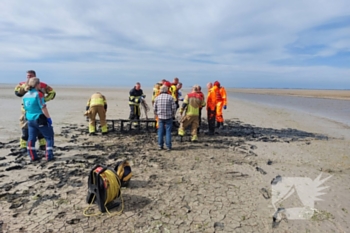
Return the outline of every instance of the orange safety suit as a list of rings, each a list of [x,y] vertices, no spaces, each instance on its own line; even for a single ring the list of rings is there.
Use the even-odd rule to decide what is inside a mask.
[[[223,107],[227,105],[227,99],[226,92],[225,88],[219,85],[220,86],[213,86],[216,87],[215,90],[217,102],[216,109],[216,120],[218,124],[218,126],[222,125],[224,121],[223,115],[222,111]]]
[[[86,110],[86,114],[89,118],[90,119],[89,124],[89,133],[95,133],[96,129],[96,115],[98,114],[100,120],[101,130],[103,134],[107,133],[108,131],[106,119],[107,103],[105,96],[98,92],[93,94],[90,98],[87,103]]]
[[[215,132],[216,111],[217,105],[216,88],[218,87],[214,86],[212,88],[208,90],[207,103],[207,116],[208,122],[209,134],[213,135]]]
[[[27,141],[29,136],[28,133],[27,121],[25,118],[25,111],[22,105],[21,111],[20,122],[20,126],[22,130],[22,135],[20,139],[20,148],[27,148]],[[50,86],[43,82],[40,82],[40,89],[39,91],[44,94],[44,98],[45,102],[47,102],[54,99],[56,95],[56,93]],[[27,82],[20,82],[15,88],[15,95],[19,97],[23,97],[27,92]],[[46,141],[44,137],[40,132],[38,136],[40,148],[42,148],[43,149],[46,145]]]

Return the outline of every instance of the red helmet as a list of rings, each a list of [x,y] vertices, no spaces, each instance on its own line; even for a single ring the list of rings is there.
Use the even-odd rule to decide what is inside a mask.
[[[220,82],[216,81],[214,82],[214,86],[216,86],[220,87]]]
[[[163,85],[164,85],[170,88],[171,87],[171,83],[169,81],[165,81],[164,83],[163,81]]]

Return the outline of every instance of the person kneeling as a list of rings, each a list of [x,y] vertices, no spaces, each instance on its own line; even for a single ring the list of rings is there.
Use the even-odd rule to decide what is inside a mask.
[[[28,92],[24,95],[22,100],[25,111],[25,116],[28,122],[28,130],[29,136],[27,144],[27,152],[31,160],[34,161],[38,159],[35,147],[36,139],[40,131],[46,140],[46,152],[45,154],[47,161],[52,161],[54,157],[53,153],[54,139],[54,134],[52,126],[52,121],[49,114],[44,98],[44,94],[40,90],[40,80],[35,77],[28,80]]]

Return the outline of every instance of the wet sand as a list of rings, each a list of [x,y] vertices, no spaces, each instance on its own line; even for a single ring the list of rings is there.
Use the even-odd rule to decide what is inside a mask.
[[[0,203],[2,210],[0,214],[0,232],[185,232],[348,232],[350,226],[348,222],[350,209],[349,194],[350,155],[348,151],[350,144],[347,128],[335,122],[309,115],[232,99],[224,113],[226,127],[213,137],[205,135],[207,126],[203,124],[198,143],[191,143],[187,135],[181,143],[174,130],[173,145],[173,152],[157,151],[157,136],[153,130],[139,132],[135,130],[121,133],[117,130],[106,136],[87,136],[87,123],[83,115],[86,102],[94,89],[57,88],[57,98],[48,104],[54,124],[56,145],[55,150],[56,161],[47,163],[45,161],[30,163],[28,156],[18,153],[18,118],[20,114],[20,99],[13,97],[13,88],[2,88],[0,95],[2,109],[9,109],[0,122],[1,131],[0,148]],[[329,187],[320,198],[324,200],[315,202],[315,213],[311,220],[281,220],[273,225],[272,217],[275,211],[271,203],[271,180],[278,175],[285,177],[308,177],[314,180],[322,171],[322,178],[333,175],[324,185]],[[98,163],[113,167],[118,160],[127,159],[131,162],[133,174],[129,187],[122,190],[124,205],[123,214],[111,216],[107,214],[91,217],[83,216],[83,210],[90,205],[86,202],[88,175],[91,168]],[[129,109],[127,103],[129,89],[99,89],[107,98],[109,108],[107,114],[108,119],[128,118]],[[286,208],[303,206],[301,201],[295,195],[279,205]],[[151,90],[145,90],[148,101],[151,95]],[[97,205],[92,205],[94,212],[98,210]],[[111,209],[112,214],[120,209]]]
[[[230,88],[229,90],[233,92],[244,93],[262,94],[275,95],[285,95],[292,96],[309,97],[322,98],[335,99],[339,99],[350,100],[350,90],[315,90],[293,89],[238,89]]]

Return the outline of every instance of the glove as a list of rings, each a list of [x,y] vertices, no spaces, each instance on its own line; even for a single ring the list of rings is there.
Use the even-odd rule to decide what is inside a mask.
[[[225,104],[223,108],[226,110],[227,108],[227,106]]]
[[[183,101],[184,99],[185,98],[180,98],[179,101]]]
[[[52,125],[52,119],[51,118],[47,118],[47,121],[50,126]]]

